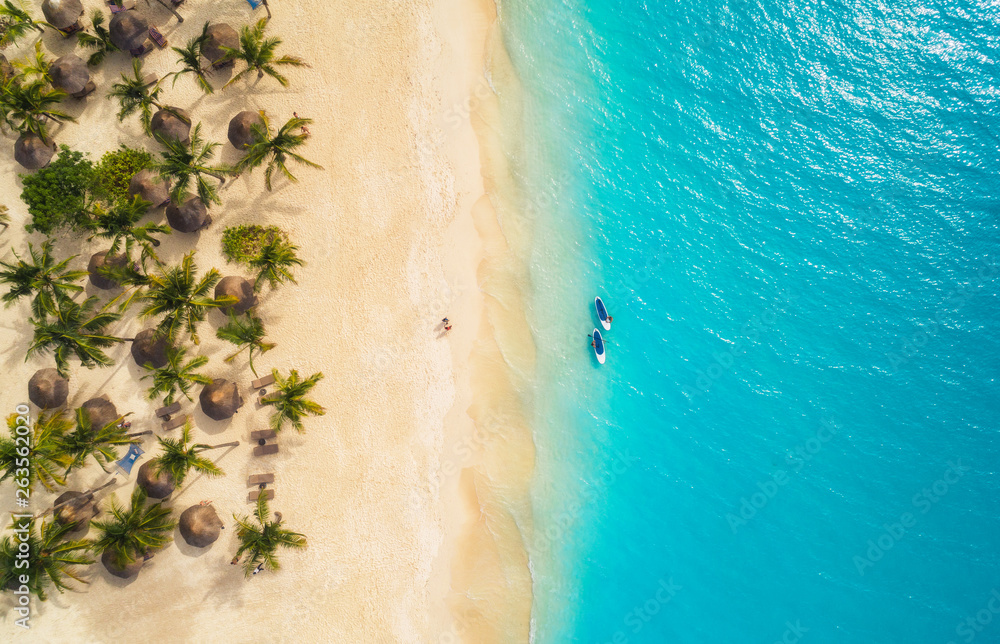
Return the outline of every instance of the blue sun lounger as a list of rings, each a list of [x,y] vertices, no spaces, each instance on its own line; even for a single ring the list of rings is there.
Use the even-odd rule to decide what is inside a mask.
[[[145,452],[136,444],[132,444],[124,457],[116,462],[116,466],[127,476],[129,476],[132,468],[140,455]]]
[[[262,4],[262,0],[247,0],[248,4],[250,5],[252,9],[256,9]]]

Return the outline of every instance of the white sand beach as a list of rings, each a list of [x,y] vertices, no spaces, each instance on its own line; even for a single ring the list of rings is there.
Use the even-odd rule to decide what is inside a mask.
[[[45,642],[161,641],[166,642],[527,642],[532,584],[520,531],[530,527],[527,493],[534,453],[494,337],[513,325],[499,320],[499,291],[516,296],[501,280],[512,268],[495,266],[505,250],[480,167],[498,159],[488,133],[496,110],[484,63],[496,11],[489,0],[400,0],[335,2],[272,0],[269,33],[284,39],[284,51],[303,57],[312,67],[288,71],[288,89],[265,77],[205,97],[188,76],[165,86],[164,101],[189,111],[207,140],[221,142],[216,159],[232,163],[239,154],[225,139],[229,119],[242,110],[265,110],[276,125],[297,114],[314,120],[304,155],[325,169],[292,166],[299,183],[278,179],[273,192],[266,191],[261,171],[234,180],[221,191],[223,205],[212,208],[213,225],[199,233],[166,236],[159,255],[171,264],[193,249],[201,272],[215,266],[224,275],[244,275],[246,270],[223,259],[220,241],[223,228],[242,223],[275,224],[288,231],[306,264],[295,272],[298,283],[263,292],[257,311],[277,347],[255,362],[261,368],[326,374],[311,396],[326,408],[326,415],[306,420],[307,433],[282,432],[277,456],[252,457],[249,431],[267,427],[267,411],[257,408],[246,361],[222,362],[230,347],[213,336],[225,317],[213,310],[199,330],[207,374],[237,381],[246,403],[231,421],[212,421],[193,403],[182,401],[195,420],[195,441],[215,444],[239,439],[241,446],[212,453],[227,475],[216,480],[194,475],[168,502],[178,513],[202,500],[211,500],[228,528],[218,541],[204,551],[188,546],[178,535],[129,582],[111,577],[99,563],[86,569],[90,585],[34,603],[30,631],[14,627],[12,612],[4,610],[1,641]],[[282,570],[245,579],[240,568],[228,565],[236,548],[232,515],[251,513],[246,477],[259,472],[275,472],[274,501],[287,526],[308,536],[308,549],[281,553]],[[106,91],[131,61],[117,53],[96,70],[97,92],[67,108],[78,120],[55,129],[56,142],[90,153],[92,161],[121,144],[159,151],[133,116],[120,125]],[[70,406],[105,393],[139,430],[159,429],[141,375],[124,343],[111,350],[115,368],[87,370],[72,361]],[[0,312],[3,382],[0,405],[9,412],[26,399],[27,380],[37,369],[53,365],[50,356],[23,360],[31,335],[27,302]],[[176,46],[199,34],[204,21],[226,22],[237,28],[265,15],[239,0],[213,3],[189,0],[179,8],[186,21],[179,25],[162,6],[140,0],[138,9]],[[0,164],[0,193],[14,224],[0,236],[0,253],[7,260],[43,238],[23,232],[26,212],[8,135]],[[82,266],[103,245],[63,232],[57,248]],[[175,69],[175,53],[156,49],[144,58],[146,70],[164,75]],[[93,463],[71,477],[69,489],[85,490],[108,477]],[[507,360],[530,372],[530,339],[522,329],[513,345],[528,347]],[[49,33],[42,39],[53,57],[70,52],[74,43]],[[132,308],[115,334],[129,338],[144,326]],[[517,426],[501,440],[483,439],[472,418],[490,435],[489,423]],[[124,501],[134,485],[135,470],[111,488]],[[13,485],[0,483],[0,510],[12,509]],[[42,510],[56,496],[39,489],[32,510]],[[11,59],[30,51],[28,41],[4,52]],[[156,441],[146,436],[144,459],[156,454]],[[446,335],[439,324],[446,314],[455,327]]]

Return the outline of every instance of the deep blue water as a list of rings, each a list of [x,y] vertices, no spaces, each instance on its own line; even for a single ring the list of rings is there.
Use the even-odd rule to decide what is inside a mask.
[[[550,642],[1000,642],[1000,601],[989,601],[1000,584],[997,404],[1000,171],[1000,7],[963,0],[939,3],[708,1],[645,3],[634,0],[504,0],[501,9],[504,37],[523,90],[523,123],[511,155],[534,220],[530,317],[538,350],[535,430],[534,533],[528,536],[535,582],[534,639]],[[608,364],[598,367],[589,348],[594,294],[602,294],[615,321],[608,339]]]

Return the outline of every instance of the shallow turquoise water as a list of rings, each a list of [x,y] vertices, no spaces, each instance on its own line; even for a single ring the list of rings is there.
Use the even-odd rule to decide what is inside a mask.
[[[1000,336],[995,325],[1000,270],[998,216],[1000,9],[966,1],[930,4],[726,2],[644,3],[634,0],[508,0],[501,5],[505,41],[525,92],[523,146],[512,158],[536,220],[529,315],[538,349],[535,432],[538,455],[534,493],[535,532],[529,539],[535,583],[534,639],[538,642],[1000,642],[1000,615],[990,609],[991,592],[1000,586],[996,391]],[[608,364],[598,368],[585,335],[595,326],[592,295],[601,293],[615,319],[608,341]]]

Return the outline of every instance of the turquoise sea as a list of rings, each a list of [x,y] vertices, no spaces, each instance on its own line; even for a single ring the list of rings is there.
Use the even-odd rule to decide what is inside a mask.
[[[524,93],[520,147],[510,153],[535,230],[530,257],[529,316],[537,349],[537,384],[531,393],[537,459],[533,493],[534,530],[527,536],[534,581],[534,642],[811,643],[1000,642],[1000,485],[997,480],[1000,247],[1000,6],[985,2],[845,2],[570,0],[503,0],[503,38]],[[608,341],[608,363],[598,367],[589,347],[594,295],[601,294],[615,319]]]

